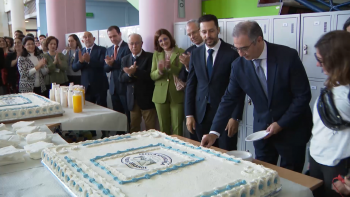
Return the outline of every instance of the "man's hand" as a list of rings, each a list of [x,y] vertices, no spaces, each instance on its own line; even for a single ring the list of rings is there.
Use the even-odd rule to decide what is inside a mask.
[[[90,55],[88,53],[84,53],[83,58],[85,62],[89,63],[90,61]]]
[[[344,195],[346,196],[350,195],[350,180],[345,177],[344,179],[345,183],[345,184],[340,181],[336,181],[334,184],[333,186],[332,184],[332,189],[339,193]]]
[[[112,66],[114,62],[114,60],[111,54],[111,56],[106,55],[105,62],[107,65]]]
[[[189,65],[190,57],[191,53],[189,52],[186,53],[188,54],[183,54],[179,56],[179,59],[181,63],[185,65],[186,69],[189,70]]]
[[[230,118],[226,127],[225,130],[228,130],[228,137],[233,137],[235,133],[236,134],[238,131],[238,127],[239,123],[238,121],[233,119],[234,118]]]
[[[186,120],[186,124],[187,128],[190,133],[194,134],[195,130],[194,132],[195,128],[195,123],[196,125],[194,117],[187,117]]]
[[[201,146],[208,148],[210,148],[215,142],[218,137],[217,135],[213,134],[206,134],[208,135],[204,135],[201,142]]]
[[[135,74],[137,68],[136,61],[135,61],[133,65],[130,66],[129,71],[130,72],[129,75],[131,75]]]
[[[277,122],[273,122],[267,129],[266,131],[270,133],[263,139],[267,139],[269,138],[273,135],[275,135],[281,131],[282,129],[278,124]]]
[[[78,53],[79,62],[82,63],[84,62],[84,58],[83,58],[81,50],[79,50]]]

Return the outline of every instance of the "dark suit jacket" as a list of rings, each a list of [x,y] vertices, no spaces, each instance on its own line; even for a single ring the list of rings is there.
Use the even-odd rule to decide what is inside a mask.
[[[224,94],[229,83],[231,67],[231,63],[240,55],[232,48],[232,45],[228,44],[221,40],[221,44],[218,52],[216,56],[211,78],[208,77],[206,62],[206,49],[204,44],[192,51],[190,61],[190,67],[187,84],[186,93],[186,99],[185,112],[186,116],[191,115],[195,117],[196,122],[200,124],[203,120],[205,114],[208,101],[208,96],[210,96],[210,100],[211,108],[216,110],[218,108],[221,98]],[[245,94],[241,92],[236,95],[240,97],[240,102],[235,110],[231,109],[231,114],[234,119],[241,119],[244,107],[244,100]],[[227,125],[227,121],[225,125]]]
[[[4,68],[5,68],[5,61],[4,52],[2,48],[0,48],[0,70]],[[0,86],[3,85],[2,81],[2,77],[0,75]]]
[[[230,81],[228,88],[223,97],[210,130],[220,132],[224,129],[232,111],[239,103],[239,95],[245,93],[251,98],[254,104],[254,132],[261,130],[265,130],[271,123],[276,122],[284,129],[276,135],[271,137],[281,142],[289,142],[295,145],[304,145],[309,139],[311,135],[312,121],[312,116],[309,104],[311,97],[310,85],[303,65],[295,50],[285,46],[267,43],[267,76],[268,98],[266,98],[255,71],[253,62],[249,61],[242,57],[238,58],[232,63],[232,67]]]
[[[80,70],[81,70],[81,83],[86,89],[91,87],[91,91],[95,92],[104,92],[108,90],[108,81],[104,68],[104,62],[106,50],[106,48],[99,46],[95,44],[92,49],[90,55],[90,61],[89,63],[83,62],[85,63],[80,63],[79,61],[78,50],[76,53],[74,62],[72,66],[73,71],[76,72]],[[82,54],[86,53],[86,48],[82,48]]]
[[[117,94],[121,95],[125,95],[126,93],[126,88],[125,84],[121,84],[119,81],[119,77],[121,73],[122,68],[121,67],[122,58],[127,55],[131,53],[130,51],[127,43],[123,41],[120,47],[117,55],[117,59],[114,62],[112,66],[110,66],[105,63],[104,64],[105,71],[108,73],[111,72],[110,79],[110,86],[109,90],[111,95]],[[106,55],[111,56],[113,57],[114,53],[114,45],[107,49]]]
[[[188,75],[188,71],[186,71],[186,67],[184,66],[183,66],[179,74],[178,78],[182,80],[184,82],[188,81],[187,80]],[[197,46],[195,45],[193,45],[187,49],[184,53],[184,54],[188,54],[186,53],[188,52],[192,53],[193,50],[197,48]]]
[[[6,57],[5,66],[7,70],[8,74],[7,75],[7,80],[11,85],[14,84],[18,83],[18,68],[16,63],[16,65],[12,67],[11,64],[11,62],[17,58],[17,53],[15,52],[10,52],[12,53],[8,53]]]
[[[125,73],[121,68],[120,81],[122,83],[127,84],[127,100],[128,108],[130,111],[134,109],[134,99],[142,110],[146,110],[151,109],[155,107],[153,101],[152,103],[152,99],[154,88],[154,81],[150,78],[150,74],[152,66],[153,53],[142,51],[141,55],[137,59],[136,63],[138,67],[136,71],[132,77],[129,77],[127,73]],[[130,67],[133,63],[132,62],[132,53],[122,58],[122,68],[126,67]]]

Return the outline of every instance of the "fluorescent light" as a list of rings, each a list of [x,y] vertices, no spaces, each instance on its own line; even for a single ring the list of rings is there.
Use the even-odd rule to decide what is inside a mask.
[[[29,22],[27,19],[25,22]]]

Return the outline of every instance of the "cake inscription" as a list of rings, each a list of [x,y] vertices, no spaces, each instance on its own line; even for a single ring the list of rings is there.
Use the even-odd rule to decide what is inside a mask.
[[[148,166],[155,165],[170,165],[172,162],[172,158],[164,154],[156,153],[140,153],[135,155],[130,155],[126,156],[121,159],[121,162],[125,164],[130,168],[139,170],[143,170],[148,171]]]

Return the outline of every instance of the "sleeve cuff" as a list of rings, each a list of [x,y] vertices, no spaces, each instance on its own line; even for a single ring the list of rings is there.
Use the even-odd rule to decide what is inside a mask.
[[[35,67],[29,70],[29,75],[32,75],[36,73],[36,71]]]
[[[193,117],[193,115],[187,115],[186,118],[191,117]]]
[[[210,131],[209,134],[214,134],[218,136],[218,139],[220,137],[220,133],[219,133],[215,131]]]

